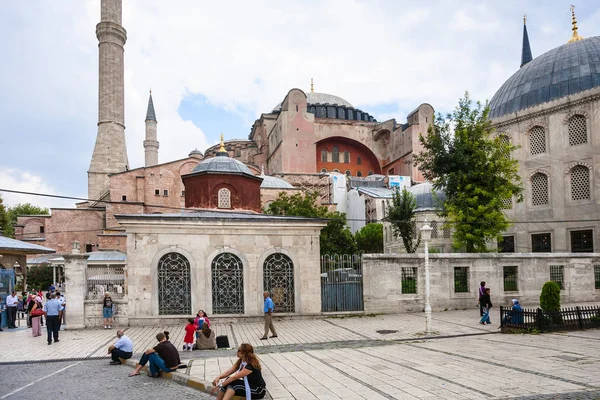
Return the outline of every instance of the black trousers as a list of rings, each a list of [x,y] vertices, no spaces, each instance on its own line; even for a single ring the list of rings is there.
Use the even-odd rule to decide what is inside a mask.
[[[17,307],[15,306],[10,306],[12,307],[7,307],[8,325],[9,328],[16,328],[15,321],[16,323]]]
[[[59,319],[58,315],[54,315],[56,316],[47,316],[46,318],[47,332],[47,339],[50,344],[52,342],[52,338],[54,338],[54,341],[57,341],[59,337]]]
[[[119,349],[115,348],[111,351],[111,357],[112,361],[116,362],[120,361],[119,358],[126,359],[130,359],[132,356],[132,352],[125,352]]]

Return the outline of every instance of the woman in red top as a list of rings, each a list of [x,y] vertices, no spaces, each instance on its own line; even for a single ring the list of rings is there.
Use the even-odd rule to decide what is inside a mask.
[[[190,318],[189,320],[188,318],[188,325],[186,325],[185,330],[186,333],[184,339],[184,351],[189,350],[187,351],[192,351],[193,344],[195,340],[195,334],[197,330],[197,326],[194,323],[194,319]]]

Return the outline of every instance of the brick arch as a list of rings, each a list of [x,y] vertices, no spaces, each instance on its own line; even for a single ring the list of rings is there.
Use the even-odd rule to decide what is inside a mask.
[[[566,124],[568,124],[569,120],[573,117],[578,115],[581,116],[583,116],[587,121],[589,118],[589,113],[583,110],[573,110],[566,114],[565,118],[563,119],[563,123]]]
[[[189,161],[185,162],[180,166],[179,171],[180,176],[185,175],[191,173],[192,169],[200,162],[198,161]]]
[[[511,133],[504,131],[500,131],[495,133],[495,137],[500,137],[504,136],[508,138],[511,143],[512,143],[513,136]]]
[[[574,167],[579,166],[583,166],[587,168],[591,173],[592,169],[592,165],[590,163],[582,161],[576,161],[571,163],[570,163],[565,171],[566,176],[567,175],[570,174]]]
[[[537,126],[539,126],[543,128],[547,131],[548,129],[548,125],[546,122],[542,121],[538,121],[530,123],[527,127],[526,130],[527,134],[528,133],[532,130],[531,129]]]
[[[545,175],[549,178],[550,177],[550,173],[547,170],[543,169],[536,169],[528,175],[528,180],[531,181],[531,178],[538,173],[540,173]]]
[[[377,157],[372,150],[360,142],[352,139],[337,136],[327,138],[317,142],[315,155],[317,163],[316,173],[324,169],[331,171],[335,169],[342,171],[351,170],[354,176],[360,171],[364,177],[367,175],[368,171],[372,171],[377,174],[381,174],[381,167]],[[340,152],[340,162],[325,162],[321,161],[321,150],[326,150],[331,151],[336,145]],[[343,155],[345,150],[350,151],[350,162],[345,164]],[[357,164],[357,157],[361,157],[361,164]]]

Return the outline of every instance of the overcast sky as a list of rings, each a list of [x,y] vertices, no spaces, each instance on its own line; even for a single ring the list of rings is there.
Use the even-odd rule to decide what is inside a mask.
[[[426,101],[439,112],[449,112],[466,89],[474,99],[489,100],[502,83],[520,67],[523,15],[527,13],[529,37],[534,57],[565,43],[571,37],[570,1],[398,1],[311,0],[291,1],[123,0],[123,25],[129,34],[125,48],[125,95],[126,135],[130,168],[144,166],[144,120],[150,88],[152,92],[158,121],[159,163],[182,158],[195,148],[203,151],[216,142],[221,131],[227,139],[247,138],[253,121],[282,101],[289,90],[297,87],[309,92],[311,76],[315,82],[315,91],[338,95],[382,121],[393,117],[404,123],[407,113]],[[100,18],[100,0],[32,0],[0,2],[0,52],[2,59],[0,66],[0,188],[82,197],[87,197],[87,173],[97,131],[98,51],[95,27]],[[575,3],[580,35],[587,37],[600,34],[600,1],[588,0]],[[30,202],[43,206],[73,206],[74,202],[1,193],[6,203]]]

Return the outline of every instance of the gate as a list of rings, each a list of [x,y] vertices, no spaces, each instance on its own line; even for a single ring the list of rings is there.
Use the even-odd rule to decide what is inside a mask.
[[[10,269],[0,269],[0,296],[2,299],[0,302],[0,311],[4,308],[6,304],[6,297],[11,294],[14,287],[14,278],[15,280],[14,270]],[[2,318],[0,328],[6,327],[8,320],[6,311],[1,311]]]
[[[157,270],[158,276],[158,291],[159,315],[188,315],[192,314],[191,307],[190,263],[183,255],[173,252],[165,255],[159,261]]]
[[[364,311],[363,292],[362,259],[360,255],[341,254],[343,255],[325,255],[321,256],[321,280],[322,312],[360,311]]]

